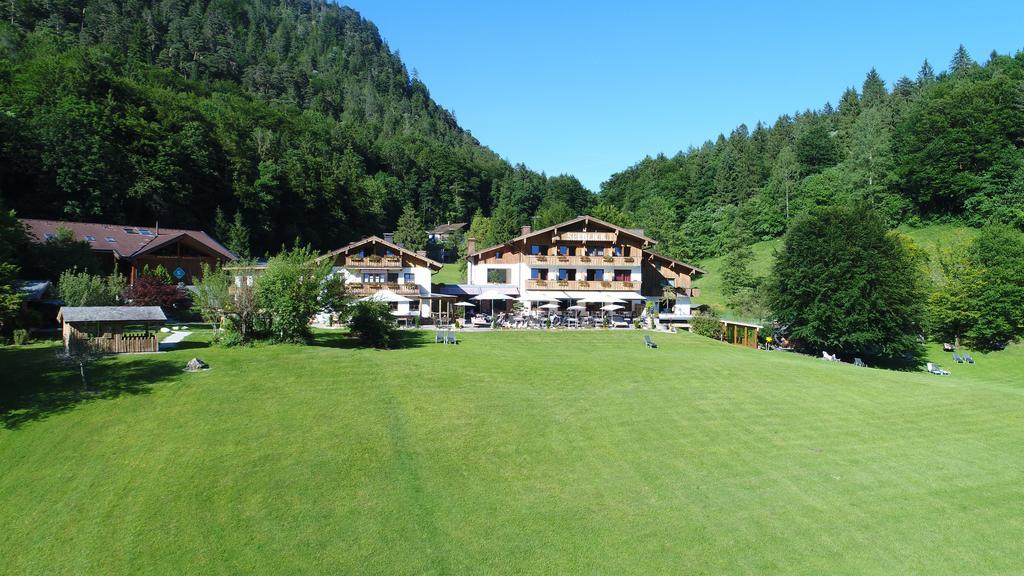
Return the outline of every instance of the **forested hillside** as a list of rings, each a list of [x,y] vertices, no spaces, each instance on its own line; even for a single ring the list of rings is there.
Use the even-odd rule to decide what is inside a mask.
[[[434,102],[425,86],[383,41],[375,26],[353,10],[320,0],[13,0],[0,4],[0,193],[4,205],[24,216],[145,224],[159,220],[167,225],[204,228],[227,237],[226,223],[236,219],[248,231],[253,252],[273,250],[297,237],[326,249],[362,235],[392,229],[405,206],[411,205],[425,224],[470,218],[478,210],[489,214],[502,203],[511,227],[525,221],[548,197],[560,211],[584,211],[592,196],[572,177],[550,178],[507,163],[458,126],[454,115]]]
[[[751,131],[745,124],[713,141],[670,157],[647,158],[610,178],[602,187],[602,200],[625,212],[626,223],[643,227],[663,244],[658,248],[678,257],[699,259],[722,254],[735,247],[780,236],[792,218],[810,207],[864,200],[881,212],[889,226],[927,221],[959,222],[975,226],[995,220],[1024,229],[1024,53],[1006,57],[993,53],[987,62],[978,65],[962,47],[953,56],[948,71],[938,73],[925,61],[915,79],[901,77],[889,87],[873,69],[868,73],[859,91],[849,87],[834,106],[782,116],[771,126],[758,123]]]

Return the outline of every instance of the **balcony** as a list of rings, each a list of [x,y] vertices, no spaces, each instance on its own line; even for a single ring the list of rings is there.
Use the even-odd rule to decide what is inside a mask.
[[[369,295],[381,290],[388,290],[397,294],[405,296],[418,296],[420,292],[418,285],[411,283],[378,283],[352,282],[346,284],[346,288],[351,294],[361,296]]]
[[[638,258],[630,256],[625,257],[599,256],[577,256],[527,255],[524,260],[528,265],[543,266],[581,266],[604,267],[629,267],[638,266],[640,262]]]
[[[610,281],[604,280],[600,281],[574,280],[565,281],[561,280],[537,280],[531,279],[526,281],[526,289],[531,290],[576,290],[599,291],[637,291],[640,287],[640,281]]]
[[[382,269],[399,268],[403,268],[402,259],[398,256],[382,256],[372,255],[367,257],[351,256],[346,257],[344,266],[348,268]]]

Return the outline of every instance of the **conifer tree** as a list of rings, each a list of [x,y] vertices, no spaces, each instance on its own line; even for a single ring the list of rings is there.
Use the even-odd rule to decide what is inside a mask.
[[[967,51],[964,45],[961,44],[951,59],[950,70],[954,75],[962,75],[975,66],[975,63]]]
[[[933,69],[927,59],[925,59],[917,75],[917,85],[922,86],[928,84],[935,80],[935,74]]]
[[[868,73],[863,84],[862,91],[862,105],[867,108],[883,103],[886,99],[887,93],[884,81],[881,78],[876,69],[872,68]]]
[[[394,236],[394,241],[409,250],[415,251],[422,250],[426,247],[426,243],[427,237],[425,227],[412,204],[407,204],[401,216],[398,221],[396,230]]]

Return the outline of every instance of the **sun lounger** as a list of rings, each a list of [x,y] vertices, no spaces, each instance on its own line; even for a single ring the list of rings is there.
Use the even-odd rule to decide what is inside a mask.
[[[441,329],[437,329],[435,332],[435,343],[445,343],[446,335],[445,330]]]
[[[950,371],[943,369],[937,365],[932,363],[927,363],[927,372],[938,375],[950,375]]]
[[[453,329],[448,329],[446,333],[445,339],[445,343],[452,344],[458,344],[457,336]]]
[[[958,353],[954,352],[952,354],[952,358],[955,364],[956,363],[963,363],[964,361]]]
[[[832,362],[838,361],[838,359],[836,355],[831,355],[825,351],[823,351],[822,354],[823,359],[830,361],[834,361]]]
[[[657,344],[653,341],[649,335],[644,335],[644,341],[647,348],[658,348]]]
[[[854,359],[854,365],[858,367],[867,367],[866,363],[860,358],[859,357]]]
[[[970,364],[974,364],[975,362],[973,358],[970,354],[965,352],[962,356],[962,358],[966,363]]]

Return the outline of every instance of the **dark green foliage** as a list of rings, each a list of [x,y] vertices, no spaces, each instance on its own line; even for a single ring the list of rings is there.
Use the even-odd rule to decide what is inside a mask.
[[[354,303],[350,312],[349,329],[362,345],[377,348],[390,348],[397,343],[399,336],[399,330],[388,305],[384,303],[366,301]]]
[[[205,0],[83,0],[69,4],[18,2],[0,27],[0,189],[11,207],[28,216],[141,223],[158,221],[178,227],[215,230],[219,239],[242,257],[273,249],[298,237],[320,248],[334,248],[357,237],[392,230],[404,206],[411,203],[426,223],[464,220],[479,208],[487,215],[500,200],[508,200],[531,216],[548,194],[578,210],[590,204],[590,194],[567,176],[549,180],[521,166],[512,167],[459,127],[453,115],[433,101],[425,85],[409,72],[373,26],[353,10],[323,1],[247,0],[216,2]]]
[[[961,253],[951,253],[940,259],[944,274],[943,281],[929,299],[929,320],[934,336],[953,343],[963,341],[975,348],[985,350],[995,349],[1024,334],[1024,234],[1006,226],[985,226],[969,247]]]
[[[41,244],[32,244],[28,249],[28,256],[24,259],[23,272],[24,277],[43,279],[55,281],[67,270],[79,270],[91,272],[99,272],[98,261],[87,242],[75,239],[71,231],[64,228],[58,228],[54,237],[46,240]]]
[[[694,314],[690,321],[691,328],[694,333],[703,336],[714,339],[720,339],[722,334],[722,325],[718,316],[711,310],[706,312],[698,312]]]
[[[12,333],[12,339],[14,344],[20,346],[29,343],[29,332],[25,329],[15,329]]]
[[[427,236],[424,224],[411,204],[407,204],[401,216],[398,221],[396,230],[394,236],[394,241],[409,250],[416,251],[426,249]]]
[[[770,305],[778,321],[788,329],[790,339],[814,354],[824,350],[846,356],[875,356],[899,358],[907,354],[917,356],[921,352],[918,337],[922,329],[924,292],[915,257],[901,238],[888,232],[881,218],[864,204],[845,207],[815,208],[795,221],[786,236],[774,267],[769,294]]]
[[[888,226],[929,220],[956,220],[975,226],[997,221],[1024,229],[1024,66],[1024,57],[995,55],[980,66],[961,48],[953,58],[951,72],[937,75],[926,60],[914,81],[902,76],[889,92],[875,69],[867,72],[860,95],[852,86],[843,92],[837,106],[782,116],[770,127],[759,125],[750,133],[745,126],[674,156],[647,157],[603,183],[598,208],[612,204],[661,242],[659,249],[681,256],[699,259],[728,252],[733,232],[740,230],[758,240],[782,236],[794,217],[815,207],[865,202],[878,211]],[[650,206],[671,206],[657,212],[667,220],[652,219]]]

